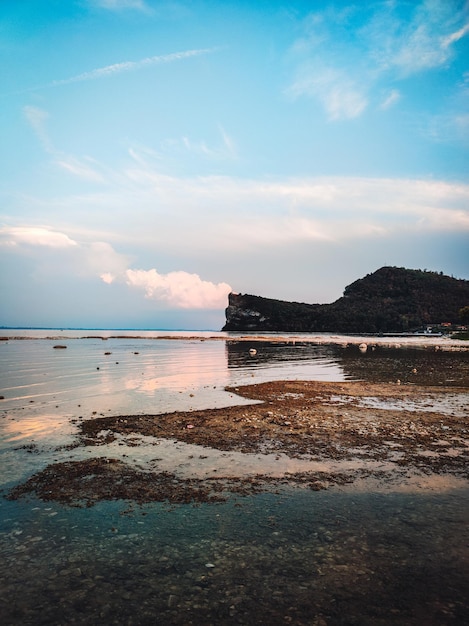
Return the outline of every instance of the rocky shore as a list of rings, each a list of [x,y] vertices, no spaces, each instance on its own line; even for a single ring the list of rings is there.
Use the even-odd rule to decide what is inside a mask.
[[[15,499],[33,492],[40,498],[80,506],[90,506],[100,500],[122,499],[140,503],[163,501],[174,503],[219,502],[234,494],[244,495],[291,486],[320,490],[339,485],[355,485],[366,481],[378,489],[400,488],[405,484],[467,486],[469,477],[469,441],[467,425],[469,410],[469,391],[465,388],[353,382],[282,381],[226,389],[232,393],[251,400],[253,404],[195,411],[166,413],[157,415],[131,415],[96,417],[79,422],[75,447],[114,444],[137,447],[145,442],[167,440],[201,446],[207,449],[245,454],[280,455],[317,464],[317,470],[279,473],[271,470],[248,475],[182,476],[178,472],[158,471],[157,467],[138,469],[116,458],[106,457],[52,464],[9,492],[8,498]]]

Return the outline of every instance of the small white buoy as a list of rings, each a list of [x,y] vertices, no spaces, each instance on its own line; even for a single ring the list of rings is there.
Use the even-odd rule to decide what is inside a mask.
[[[257,354],[257,350],[253,348],[252,347],[249,351],[250,355],[253,356]]]

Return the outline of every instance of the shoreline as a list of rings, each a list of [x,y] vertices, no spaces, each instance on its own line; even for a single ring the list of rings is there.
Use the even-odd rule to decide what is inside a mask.
[[[409,348],[430,349],[436,351],[469,351],[469,341],[458,339],[454,339],[445,335],[405,335],[399,336],[323,334],[301,334],[289,333],[255,334],[214,334],[210,331],[198,332],[188,331],[188,334],[181,334],[179,330],[170,335],[165,331],[141,331],[149,334],[134,333],[130,334],[114,334],[110,331],[100,331],[96,334],[50,334],[43,331],[35,331],[39,335],[23,334],[1,334],[7,331],[0,331],[0,344],[9,341],[62,341],[89,340],[140,340],[163,341],[223,341],[227,343],[250,342],[254,343],[267,342],[274,343],[324,345],[334,345],[342,347],[363,345],[364,349],[373,349],[377,347],[390,348]],[[38,333],[44,333],[41,337]]]

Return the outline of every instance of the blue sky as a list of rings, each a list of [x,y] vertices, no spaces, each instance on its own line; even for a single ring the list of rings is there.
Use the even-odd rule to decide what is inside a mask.
[[[0,287],[2,295],[0,325],[220,329],[229,290],[303,302],[330,302],[341,296],[344,286],[384,265],[434,270],[469,279],[469,3],[464,0],[276,1],[44,0],[2,0],[0,7],[0,159]]]

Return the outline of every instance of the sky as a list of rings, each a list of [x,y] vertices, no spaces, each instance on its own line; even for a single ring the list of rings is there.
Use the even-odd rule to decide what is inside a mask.
[[[229,291],[309,303],[330,303],[341,296],[345,286],[385,265],[430,270],[469,280],[469,2],[462,0],[278,0],[66,0],[0,0],[0,326],[25,327],[221,329]]]

